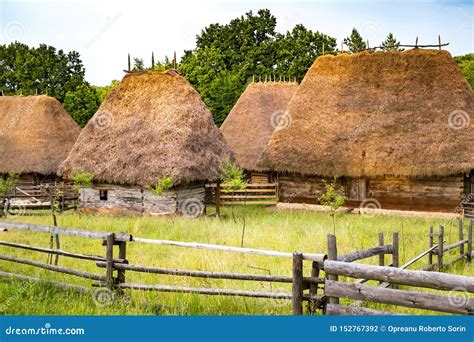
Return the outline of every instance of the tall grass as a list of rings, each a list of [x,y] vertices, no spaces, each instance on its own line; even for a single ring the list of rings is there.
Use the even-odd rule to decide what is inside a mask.
[[[126,232],[138,237],[208,243],[239,246],[241,241],[241,230],[244,216],[246,223],[245,247],[291,252],[296,250],[309,253],[326,252],[326,235],[333,232],[332,219],[329,214],[304,211],[288,211],[249,206],[234,209],[237,219],[236,223],[230,216],[230,208],[223,208],[224,218],[204,217],[196,219],[188,219],[181,217],[144,217],[138,216],[120,217],[68,214],[58,215],[58,225],[99,231]],[[30,284],[15,280],[0,279],[0,312],[4,314],[130,314],[225,315],[244,314],[291,314],[291,303],[286,300],[277,300],[183,294],[127,291],[110,305],[97,305],[90,294],[82,294],[60,290],[46,283]],[[376,246],[378,232],[386,233],[386,243],[391,243],[391,233],[400,232],[400,262],[404,263],[428,247],[428,226],[443,224],[445,228],[447,244],[457,241],[457,222],[453,220],[388,216],[366,217],[349,214],[337,217],[336,234],[339,254]],[[131,242],[127,247],[127,258],[131,264],[202,270],[280,275],[291,275],[291,260],[279,258],[143,244]],[[167,276],[126,272],[127,282],[132,282],[189,286],[270,291],[290,291],[291,285]],[[0,266],[1,270],[72,283],[90,287],[90,281],[23,265],[1,261]],[[105,250],[100,241],[76,237],[60,236],[62,249],[88,254],[105,255]],[[0,232],[0,239],[44,247],[49,247],[49,234],[10,230],[6,232]],[[104,274],[104,269],[98,268],[93,262],[61,257],[58,265],[77,268],[94,273]],[[0,247],[0,253],[46,262],[46,254],[4,247]],[[47,216],[16,216],[7,219],[17,221],[51,225],[52,219]],[[454,274],[474,275],[473,266],[461,261],[447,271]],[[413,270],[427,265],[425,258],[415,264]],[[365,262],[375,264],[379,260],[375,256]],[[304,272],[308,275],[310,263],[306,263]],[[405,309],[410,313],[422,313],[422,311]],[[385,263],[390,262],[388,255]]]

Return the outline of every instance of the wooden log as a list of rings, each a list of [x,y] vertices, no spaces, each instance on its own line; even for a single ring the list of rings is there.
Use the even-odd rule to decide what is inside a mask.
[[[433,247],[433,226],[430,226],[429,233],[429,249],[427,249],[431,252],[428,255],[428,264],[430,268],[433,263],[433,255],[432,251],[435,250],[431,247]]]
[[[267,256],[287,258],[289,259],[293,258],[293,253],[248,248],[217,245],[200,243],[165,240],[146,239],[142,238],[132,237],[132,241],[136,242],[154,244],[170,246],[175,246],[208,250],[213,250],[229,252],[233,252],[245,254],[249,254]],[[312,261],[323,262],[326,258],[326,254],[319,254],[303,253],[303,259]]]
[[[127,261],[126,260],[126,242],[122,241],[118,243],[119,251],[119,258],[126,261],[127,264],[129,262]],[[120,283],[125,283],[125,270],[118,270],[117,273],[117,282]],[[114,267],[116,266],[114,260]]]
[[[58,234],[73,236],[78,236],[88,238],[98,239],[105,240],[110,233],[104,232],[89,231],[84,229],[67,228],[61,227],[48,226],[26,223],[22,223],[7,221],[0,221],[0,228],[11,229],[49,233],[54,232]],[[129,234],[125,233],[115,233],[115,241],[131,241],[133,237]]]
[[[378,242],[380,247],[383,247],[384,245],[384,233],[382,232],[381,231],[378,235]],[[379,255],[379,266],[384,266],[385,264],[385,253],[381,252]]]
[[[105,279],[107,286],[108,289],[112,290],[114,287],[113,271],[114,269],[113,254],[114,238],[114,234],[109,234],[106,239],[106,251],[105,255],[106,261],[106,272]]]
[[[383,246],[378,246],[371,248],[363,250],[357,251],[344,255],[338,256],[336,260],[346,262],[351,262],[364,259],[382,254],[382,255],[387,254],[391,254],[392,252],[392,246],[390,245],[385,245]]]
[[[220,216],[220,198],[221,186],[219,182],[218,182],[216,187],[215,194],[215,203],[216,215],[219,216]]]
[[[293,315],[303,315],[303,290],[304,292],[303,283],[303,261],[302,254],[294,251],[293,256],[293,271],[292,294],[292,301]]]
[[[444,240],[444,227],[440,225],[439,227],[438,244],[437,258],[438,262],[438,271],[442,271],[443,265],[443,260]]]
[[[0,277],[11,278],[19,279],[23,281],[34,282],[41,282],[46,284],[50,284],[59,288],[66,290],[71,290],[71,289],[82,293],[86,293],[90,291],[90,289],[86,287],[75,285],[70,284],[62,282],[55,281],[42,279],[40,278],[23,275],[9,272],[0,271]]]
[[[445,313],[449,313],[465,315],[469,315],[474,313],[474,299],[467,299],[459,305],[453,305],[459,301],[456,297],[444,296],[423,292],[399,290],[370,286],[362,284],[347,283],[327,280],[325,286],[325,290],[327,295],[354,299],[364,301],[396,305],[414,308],[437,311]]]
[[[320,269],[319,264],[320,263],[312,261],[311,274],[311,278],[314,279],[322,279],[319,277],[320,273]],[[308,311],[310,315],[314,315],[315,312],[317,308],[317,304],[315,300],[310,300],[308,306]],[[310,296],[314,297],[317,296],[318,286],[318,284],[315,284],[311,283],[310,285],[309,292]],[[306,283],[304,277],[302,282]]]
[[[48,270],[61,273],[72,275],[83,278],[101,281],[105,279],[105,277],[100,275],[94,274],[88,272],[76,270],[59,266],[51,265],[45,263],[37,262],[25,259],[13,257],[5,255],[0,254],[0,260],[2,260],[19,263],[28,265]]]
[[[392,267],[393,267],[397,268],[399,265],[399,236],[398,232],[394,232],[393,234],[392,247]]]
[[[459,217],[458,220],[458,237],[459,241],[463,241],[464,239],[463,225],[463,221],[461,217]],[[463,242],[460,246],[459,253],[462,257],[464,254],[464,244]],[[466,238],[465,242],[469,241]]]
[[[443,247],[443,253],[444,253],[451,250],[459,247],[460,248],[465,249],[462,247],[464,247],[464,243],[465,245],[468,241],[466,238],[465,240],[461,240],[449,245],[447,245]],[[463,249],[463,254],[462,252],[461,256],[464,256],[464,251]]]
[[[202,288],[197,288],[180,286],[158,285],[150,285],[131,283],[124,283],[122,284],[117,284],[117,288],[124,289],[131,289],[149,291],[169,292],[188,293],[193,293],[209,295],[234,296],[252,297],[259,298],[284,299],[292,299],[292,294],[288,292],[270,292],[250,291],[242,290],[224,289]],[[105,284],[101,284],[100,286],[105,286]]]
[[[338,257],[337,252],[337,247],[336,236],[334,235],[329,234],[327,235],[328,251],[328,259],[331,260],[337,260]],[[333,304],[339,304],[339,298],[335,297],[331,297],[329,298],[328,299],[328,303]],[[330,274],[326,277],[330,280],[338,281],[338,276],[333,274]]]
[[[447,274],[438,272],[433,272],[408,270],[384,266],[385,267],[377,266],[326,260],[324,263],[324,269],[326,273],[355,278],[384,281],[390,283],[443,290],[458,290],[465,289],[467,292],[474,293],[474,277]]]
[[[175,276],[184,276],[204,278],[217,279],[242,280],[270,282],[289,283],[293,283],[293,278],[285,276],[262,275],[250,274],[232,273],[214,272],[168,268],[162,268],[146,266],[141,266],[126,264],[114,264],[114,268],[118,270],[124,270],[155,274],[161,274]],[[306,284],[323,284],[325,279],[317,277],[303,277],[303,282]],[[105,268],[107,264],[103,261],[99,261],[96,266]]]
[[[473,249],[472,247],[473,243],[473,221],[471,218],[469,221],[468,234],[467,253],[467,259],[470,263],[472,259],[472,255]]]
[[[382,316],[403,315],[401,314],[392,312],[376,310],[363,307],[352,306],[332,304],[328,304],[326,308],[326,315],[333,316],[356,316],[360,315],[365,316],[369,316],[374,315],[378,316]]]
[[[422,252],[418,255],[401,266],[399,267],[402,269],[404,269],[408,267],[420,259],[424,256],[428,254],[429,255],[431,255],[431,252],[439,246],[437,244],[432,246],[426,250]]]
[[[69,257],[79,259],[97,261],[105,261],[105,258],[101,256],[88,255],[84,254],[70,252],[62,250],[46,248],[14,243],[4,241],[0,241],[0,245],[16,248],[24,249],[34,251]],[[125,260],[121,259],[114,259],[114,262],[122,263]]]

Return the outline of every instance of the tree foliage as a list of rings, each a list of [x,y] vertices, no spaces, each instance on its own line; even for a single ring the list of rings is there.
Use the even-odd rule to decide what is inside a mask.
[[[458,64],[461,70],[465,76],[472,88],[474,89],[474,53],[470,53],[468,54],[454,57],[455,60]]]
[[[202,30],[196,39],[196,49],[186,51],[179,66],[179,70],[193,85],[199,92],[202,98],[211,111],[216,124],[221,124],[243,91],[246,85],[255,77],[280,78],[301,80],[304,76],[316,57],[321,54],[324,46],[325,53],[336,53],[336,39],[316,31],[307,30],[303,25],[296,25],[292,30],[282,34],[276,31],[277,20],[268,9],[262,9],[255,14],[251,11],[240,17],[236,18],[225,24],[212,24]]]
[[[392,33],[389,33],[386,39],[386,40],[381,43],[381,47],[383,51],[402,51],[405,49],[400,48],[400,42],[398,41],[397,40]]]
[[[100,104],[99,97],[95,89],[85,82],[84,84],[78,86],[75,91],[70,91],[66,94],[64,102],[64,108],[78,124],[82,127],[84,127],[97,110]]]
[[[153,187],[150,187],[150,192],[155,195],[160,196],[162,196],[165,191],[169,189],[173,186],[173,178],[168,176],[164,176],[164,177],[158,179]]]
[[[363,39],[359,32],[354,27],[351,34],[351,35],[343,40],[343,42],[348,48],[351,53],[357,53],[366,50],[367,48],[366,44]]]
[[[25,95],[44,94],[50,95],[63,102],[67,92],[76,90],[77,87],[85,82],[84,78],[85,72],[79,53],[75,51],[66,53],[62,50],[57,50],[53,47],[45,44],[40,44],[37,48],[26,45],[19,42],[15,42],[8,45],[0,45],[0,89],[7,95],[16,95],[21,94]]]

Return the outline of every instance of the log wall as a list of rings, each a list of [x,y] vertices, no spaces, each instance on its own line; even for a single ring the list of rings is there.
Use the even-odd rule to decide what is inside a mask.
[[[366,188],[362,192],[366,199],[372,198],[379,201],[383,209],[453,212],[460,204],[462,195],[465,191],[465,180],[462,174],[453,176],[441,177],[409,178],[405,177],[387,177],[369,178],[364,181]],[[317,198],[326,190],[321,177],[315,176],[287,175],[278,174],[279,202],[302,203],[317,203]],[[358,207],[365,198],[350,198],[354,191],[349,187],[354,185],[353,179],[341,178],[339,182],[348,199],[346,205],[350,207]]]
[[[191,201],[197,206],[201,205],[204,210],[204,198],[205,190],[203,184],[189,185],[191,186],[173,188],[164,192],[162,196],[152,194],[149,190],[134,186],[125,186],[105,184],[97,184],[92,187],[80,190],[81,210],[85,212],[95,212],[105,214],[143,214],[158,215],[182,213],[181,207],[186,200]],[[107,200],[100,200],[100,190],[107,190]]]

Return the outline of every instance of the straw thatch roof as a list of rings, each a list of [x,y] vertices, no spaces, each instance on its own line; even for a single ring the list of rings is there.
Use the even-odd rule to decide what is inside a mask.
[[[77,171],[94,173],[94,181],[101,182],[145,186],[154,184],[158,178],[167,176],[173,178],[175,185],[214,178],[222,160],[232,154],[223,137],[213,122],[211,114],[197,93],[187,81],[174,70],[162,72],[148,72],[127,74],[120,84],[112,90],[93,117],[82,131],[71,152],[59,169],[69,178]]]
[[[288,106],[290,125],[276,129],[259,163],[277,170],[325,176],[369,177],[386,175],[415,176],[446,175],[460,173],[474,168],[474,103],[473,92],[450,54],[446,51],[417,49],[404,52],[383,52],[319,57],[308,72]]]
[[[233,108],[224,122],[221,127],[221,131],[229,145],[235,154],[236,159],[240,166],[247,170],[262,171],[265,169],[256,166],[257,161],[267,144],[274,130],[278,123],[283,117],[288,103],[298,87],[297,83],[289,82],[265,82],[263,83],[250,83]]]
[[[56,99],[48,96],[0,96],[0,173],[37,173],[47,175],[56,173],[58,166],[66,157],[80,133],[80,128],[67,113]]]

